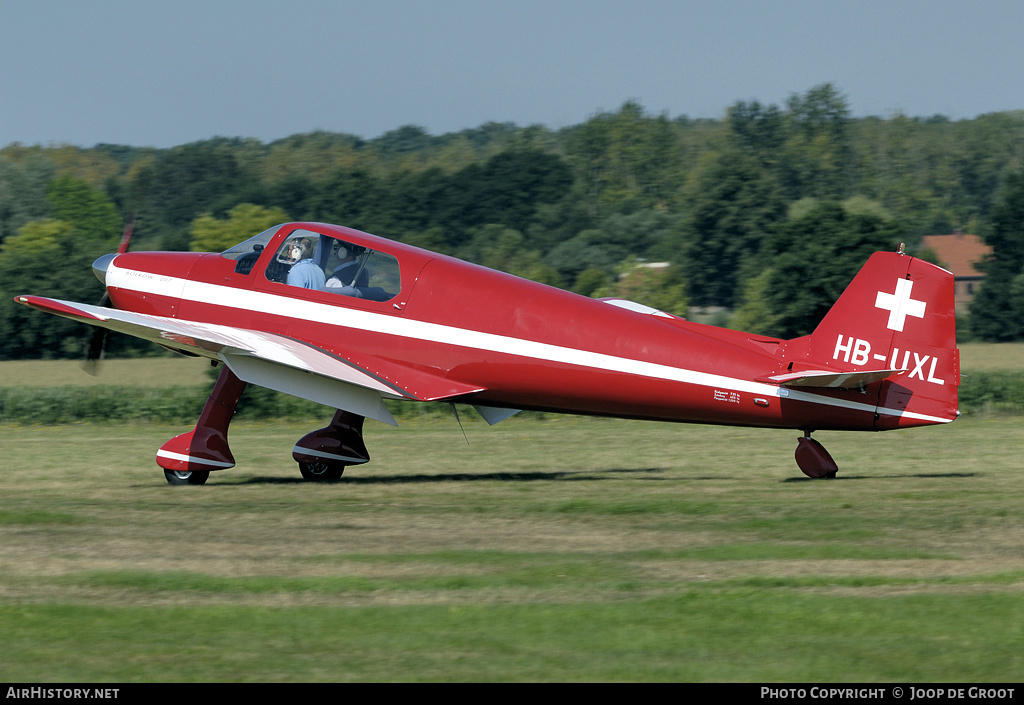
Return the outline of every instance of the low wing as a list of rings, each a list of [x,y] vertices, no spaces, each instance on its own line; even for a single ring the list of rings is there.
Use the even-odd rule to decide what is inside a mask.
[[[354,351],[342,357],[300,340],[262,331],[162,317],[34,296],[18,296],[16,301],[33,308],[148,340],[183,353],[222,360],[241,380],[395,425],[395,421],[382,398],[437,401],[480,392],[483,388],[460,383]]]
[[[772,383],[787,387],[832,388],[856,389],[906,371],[898,369],[884,369],[855,372],[840,372],[824,370],[813,370],[773,375],[759,378],[755,381]]]

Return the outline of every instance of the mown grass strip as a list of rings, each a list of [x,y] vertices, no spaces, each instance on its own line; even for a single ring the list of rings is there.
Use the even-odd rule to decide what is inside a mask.
[[[240,595],[300,594],[337,595],[391,591],[423,596],[440,592],[511,590],[527,587],[541,590],[556,584],[561,591],[576,589],[590,593],[615,594],[665,588],[637,573],[641,561],[600,559],[589,561],[574,558],[569,560],[540,562],[513,560],[498,569],[483,564],[472,571],[445,571],[436,564],[421,563],[422,570],[412,570],[402,577],[372,577],[349,575],[291,577],[283,576],[254,576],[228,577],[190,572],[110,571],[87,571],[41,580],[46,584],[67,588],[130,590],[149,594]],[[922,590],[968,585],[994,587],[1024,584],[1024,571],[1010,571],[983,575],[944,575],[924,577],[904,577],[876,574],[852,576],[753,576],[720,579],[694,578],[692,582],[710,590],[837,589],[917,587]]]
[[[1024,668],[1024,652],[1003,647],[1022,638],[1017,594],[832,597],[754,586],[729,591],[698,586],[664,598],[607,603],[278,608],[188,605],[179,607],[83,607],[76,605],[0,605],[0,630],[6,637],[0,672],[26,681],[131,682],[493,681],[874,682],[1015,682]]]
[[[64,512],[54,512],[41,509],[37,510],[17,511],[6,511],[0,512],[0,525],[15,526],[61,526],[88,523],[92,519],[80,515]]]

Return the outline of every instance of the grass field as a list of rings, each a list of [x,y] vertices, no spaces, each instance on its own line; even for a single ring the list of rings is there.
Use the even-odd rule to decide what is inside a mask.
[[[212,385],[212,379],[205,374],[210,365],[201,360],[179,356],[172,357],[144,358],[121,360],[105,360],[100,363],[98,374],[92,375],[83,371],[81,362],[68,360],[33,360],[0,362],[0,388],[25,387],[102,386],[115,385],[153,387]]]
[[[0,680],[11,682],[382,681],[1018,682],[1024,670],[1024,424],[1020,417],[964,418],[949,426],[876,434],[818,433],[842,468],[834,481],[806,481],[791,457],[798,433],[563,417],[551,420],[513,418],[493,428],[464,418],[469,444],[453,420],[414,421],[396,429],[373,423],[366,430],[373,461],[327,486],[301,482],[290,456],[291,444],[313,425],[236,423],[230,432],[238,468],[213,475],[205,487],[169,487],[153,460],[155,449],[182,428],[152,424],[0,427]]]
[[[1024,371],[1024,343],[963,343],[959,345],[961,360],[961,366],[964,371],[978,372],[995,371]]]

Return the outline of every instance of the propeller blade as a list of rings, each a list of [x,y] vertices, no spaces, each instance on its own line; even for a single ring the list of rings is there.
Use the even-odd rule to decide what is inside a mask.
[[[97,376],[99,372],[99,362],[103,359],[107,337],[108,329],[100,327],[94,327],[90,340],[86,350],[86,358],[81,364],[81,368],[87,373],[93,376]],[[106,290],[100,300],[99,305],[105,307],[109,307],[110,303],[110,298]]]
[[[86,350],[86,358],[81,364],[82,369],[92,376],[99,375],[99,363],[104,357],[106,343],[109,331],[105,328],[95,327]],[[125,225],[117,252],[117,254],[123,254],[128,250],[133,232],[135,219],[135,215],[127,215]],[[103,307],[109,307],[111,303],[109,293],[105,290],[98,304]]]
[[[117,253],[122,254],[126,252],[130,243],[134,226],[135,216],[131,215],[126,218],[125,226]]]

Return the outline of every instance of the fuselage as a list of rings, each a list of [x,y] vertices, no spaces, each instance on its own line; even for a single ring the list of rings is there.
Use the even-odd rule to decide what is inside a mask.
[[[650,310],[635,310],[578,295],[350,229],[322,224],[302,224],[305,228],[392,256],[400,265],[387,299],[373,300],[296,287],[269,274],[276,251],[288,233],[283,229],[271,238],[248,270],[222,254],[172,253],[126,253],[106,263],[106,284],[114,306],[123,310],[268,332],[299,340],[359,365],[360,354],[485,390],[457,400],[499,407],[670,421],[810,429],[876,430],[878,389],[799,391],[756,380],[783,371],[790,362],[787,341],[706,326]]]

